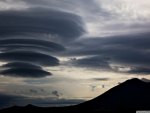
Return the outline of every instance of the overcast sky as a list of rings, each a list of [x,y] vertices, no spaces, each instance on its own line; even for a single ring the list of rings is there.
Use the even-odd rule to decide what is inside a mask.
[[[8,106],[16,104],[24,105],[27,104],[34,104],[42,106],[55,106],[76,104],[95,97],[103,93],[117,84],[133,77],[142,78],[150,78],[150,30],[150,1],[148,0],[140,1],[142,0],[0,0],[0,65],[1,63],[0,72],[0,107]]]

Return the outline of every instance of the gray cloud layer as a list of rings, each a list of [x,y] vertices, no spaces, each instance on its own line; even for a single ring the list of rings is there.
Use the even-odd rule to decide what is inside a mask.
[[[140,71],[143,73],[148,73],[149,68],[150,64],[150,57],[149,59],[150,53],[149,51],[150,47],[149,45],[150,41],[150,34],[148,33],[144,33],[142,34],[126,35],[109,37],[103,38],[98,37],[96,38],[92,38],[82,39],[78,41],[71,44],[70,48],[70,52],[68,52],[68,56],[70,53],[71,57],[72,55],[81,56],[87,56],[87,58],[85,58],[73,61],[75,62],[79,65],[87,67],[97,67],[101,65],[102,65],[101,68],[105,68],[109,67],[110,64],[116,64],[121,66],[130,67],[131,69],[132,70],[128,73],[140,73]],[[95,57],[91,57],[92,54]],[[74,48],[77,47],[79,48]]]
[[[68,42],[70,40],[71,40],[74,38],[76,38],[82,35],[84,32],[83,24],[80,17],[74,14],[68,13],[62,11],[58,11],[53,9],[34,8],[22,11],[1,11],[0,14],[1,17],[0,22],[0,34],[3,35],[12,35],[24,33],[39,33],[55,35],[57,36],[55,38],[59,37],[58,41],[59,40],[63,41],[64,43],[66,38]]]
[[[16,68],[20,67],[21,68],[26,68],[24,67],[29,68],[42,69],[40,66],[29,63],[23,62],[12,62],[5,64],[0,67],[5,68]]]
[[[46,58],[44,57],[49,51],[54,52],[64,50],[64,47],[60,44],[67,46],[67,50],[61,55],[68,56],[66,55],[75,56],[85,56],[87,57],[71,62],[78,66],[106,69],[111,70],[112,66],[111,65],[116,65],[116,64],[121,66],[130,67],[131,73],[134,68],[134,73],[141,69],[149,69],[150,64],[149,53],[150,46],[149,45],[150,41],[149,39],[150,33],[140,33],[143,32],[148,32],[150,23],[149,18],[148,7],[144,7],[145,3],[149,6],[150,1],[144,1],[146,2],[139,1],[131,7],[131,5],[136,1],[132,1],[124,0],[122,3],[118,0],[113,0],[110,4],[110,0],[93,0],[95,1],[87,0],[85,4],[85,0],[68,1],[70,0],[42,0],[44,1],[36,0],[21,0],[21,3],[16,0],[11,0],[19,4],[29,7],[21,10],[6,10],[0,12],[1,19],[0,20],[0,28],[1,42],[0,40],[1,46],[0,48],[2,52],[0,56],[2,60],[11,61],[15,61],[11,59],[6,57],[6,55],[10,55],[15,54],[18,59],[22,59],[22,55],[16,55],[16,51],[26,51],[26,49],[30,49],[31,51],[35,51],[39,53],[36,57]],[[85,29],[88,31],[86,35],[88,35],[86,38],[82,39]],[[15,36],[22,36],[18,39],[14,39]],[[13,2],[7,1],[2,1],[8,4]],[[39,62],[41,63],[45,62],[46,64],[46,60],[44,60]],[[37,36],[36,38],[31,36],[33,34]],[[29,36],[33,37],[29,41]],[[46,57],[47,60],[50,60],[51,58]],[[47,44],[45,41],[45,34],[47,39],[46,38]],[[101,38],[101,35],[106,36]],[[24,62],[28,60],[23,59]],[[127,34],[125,35],[119,35],[121,34]],[[2,57],[4,56],[7,58]]]
[[[45,77],[51,75],[51,73],[43,70],[42,67],[37,65],[25,62],[11,62],[6,64],[5,64],[1,66],[1,69],[0,74],[4,75],[4,76],[19,77],[29,77],[34,78]]]
[[[34,78],[43,77],[50,75],[51,75],[51,73],[43,70],[42,69],[30,68],[25,68],[27,67],[23,68],[17,67],[19,68],[12,68],[0,71],[0,75],[1,74],[5,76],[18,77],[30,77]]]
[[[18,40],[18,38],[14,39],[16,38],[11,38],[1,39],[0,42],[0,47],[1,51],[8,51],[21,49],[25,49],[25,50],[27,49],[44,52],[57,52],[64,51],[65,49],[64,47],[59,44],[52,42],[48,41],[48,40],[32,39],[28,39],[28,37],[25,39],[21,39],[21,36]]]
[[[74,62],[73,61],[74,65],[84,67],[89,67],[94,69],[95,68],[106,69],[110,69],[110,67],[108,63],[107,64],[107,59],[101,58],[100,56],[96,56],[94,57],[90,57],[84,58],[77,60]]]
[[[54,66],[59,65],[59,60],[56,58],[49,55],[44,54],[36,52],[30,51],[16,51],[12,52],[8,52],[2,53],[0,55],[0,60],[3,61],[21,61],[34,63],[39,65],[48,66]]]
[[[7,67],[11,65],[11,68],[6,70],[2,70],[1,74],[6,75],[8,75],[12,73],[18,76],[21,74],[20,76],[26,76],[26,77],[34,75],[40,76],[39,75],[40,72],[41,76],[51,74],[43,70],[35,68],[35,66],[31,65],[29,66],[32,68],[29,68],[23,64],[11,64],[8,62],[23,62],[28,63],[28,65],[31,63],[35,65],[46,66],[58,66],[59,64],[59,60],[51,55],[60,52],[65,51],[65,47],[61,45],[63,45],[69,42],[74,40],[79,37],[85,32],[84,27],[82,20],[79,16],[75,14],[62,11],[51,8],[42,8],[40,7],[36,8],[29,8],[25,10],[8,10],[0,11],[0,52],[1,50],[0,56],[0,60],[8,63],[9,64],[5,65]],[[18,65],[22,65],[22,68],[18,67]],[[20,72],[22,71],[27,71],[25,72]]]

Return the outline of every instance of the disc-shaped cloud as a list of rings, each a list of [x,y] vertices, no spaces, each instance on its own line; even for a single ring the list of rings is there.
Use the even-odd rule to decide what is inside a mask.
[[[69,41],[82,35],[85,31],[83,26],[84,26],[81,18],[78,16],[74,14],[56,10],[52,9],[33,8],[29,8],[28,10],[13,11],[7,10],[9,11],[1,11],[0,14],[0,35],[12,36],[13,35],[24,34],[28,33],[31,34],[35,33],[42,34],[48,34],[55,35],[55,38],[60,38],[57,40],[61,40],[63,42]]]
[[[3,50],[9,50],[22,49],[26,49],[39,50],[47,52],[57,52],[65,50],[65,48],[59,44],[52,42],[44,40],[34,39],[26,39],[28,38],[24,39],[16,39],[12,38],[14,39],[8,38],[10,39],[4,39],[0,40],[0,49]]]
[[[85,32],[84,25],[81,18],[78,15],[71,13],[50,8],[46,9],[47,8],[29,8],[25,10],[10,10],[0,11],[0,61],[3,61],[9,63],[1,67],[5,69],[6,70],[1,71],[1,74],[6,75],[10,75],[21,76],[19,75],[28,76],[36,75],[38,76],[49,75],[50,73],[43,70],[42,66],[58,66],[59,64],[59,60],[51,55],[53,53],[64,51],[65,49],[64,45],[67,44],[72,41],[79,37]]]
[[[51,73],[43,70],[42,69],[32,68],[21,68],[17,67],[19,68],[13,68],[0,71],[0,74],[5,76],[20,77],[36,77],[34,78],[40,77],[44,77],[50,75],[51,75]]]
[[[54,66],[59,65],[59,60],[56,58],[49,55],[43,54],[38,52],[30,51],[13,51],[15,52],[11,52],[1,53],[0,56],[0,60],[3,61],[10,61],[8,62],[17,61],[21,61],[29,63],[32,63],[44,66]]]
[[[38,69],[42,69],[40,66],[29,63],[21,62],[12,62],[5,64],[0,67],[5,68],[27,68]]]

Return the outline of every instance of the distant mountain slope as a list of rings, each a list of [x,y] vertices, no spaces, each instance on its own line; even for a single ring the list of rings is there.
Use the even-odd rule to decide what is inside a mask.
[[[150,110],[150,83],[147,83],[142,81],[138,79],[130,79],[132,80],[128,80],[121,84],[111,89],[105,93],[89,101],[82,103],[78,105],[67,107],[43,108],[38,107],[30,105],[29,105],[25,107],[14,107],[6,109],[0,111],[0,113],[5,112],[13,112],[18,113],[23,111],[28,112],[32,111],[33,112],[55,113],[59,112],[64,113],[89,113],[87,112],[94,113],[103,113],[107,112],[111,113],[115,113],[119,111],[123,113],[124,112],[128,113],[132,112],[135,113],[136,110]]]
[[[90,109],[106,111],[127,110],[140,110],[149,109],[150,111],[150,84],[142,81],[138,79],[135,78],[135,79],[128,80],[121,84],[111,89],[105,93],[91,100],[84,103],[82,103],[76,106],[82,107],[80,108],[87,107],[85,108]]]

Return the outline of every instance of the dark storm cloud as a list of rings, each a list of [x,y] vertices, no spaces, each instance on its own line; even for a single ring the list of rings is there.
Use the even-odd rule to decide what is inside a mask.
[[[44,40],[36,39],[27,39],[29,38],[23,39],[13,39],[15,38],[11,39],[11,38],[9,39],[1,39],[0,42],[0,50],[4,52],[7,51],[22,49],[33,50],[39,51],[50,52],[59,52],[64,50],[66,49],[62,46],[56,43]]]
[[[2,71],[1,74],[10,75],[21,76],[28,77],[26,76],[34,77],[50,75],[51,73],[48,72],[43,70],[42,66],[59,66],[59,60],[51,55],[52,53],[61,52],[65,50],[65,47],[61,45],[61,44],[65,44],[79,37],[85,32],[84,25],[82,21],[81,17],[75,14],[62,11],[50,8],[45,8],[39,7],[37,8],[30,8],[23,10],[8,10],[0,11],[0,52],[1,50],[0,57],[0,61],[8,62],[9,63],[3,66],[2,65],[3,69],[5,67],[10,67],[9,69],[5,70]],[[13,63],[10,63],[11,62],[23,62],[28,64]],[[36,68],[36,64],[37,65],[41,66],[41,67]],[[32,64],[34,65],[29,65]],[[30,68],[27,67],[29,66]]]
[[[30,51],[16,51],[12,52],[0,53],[0,60],[3,61],[7,61],[11,62],[16,61],[21,61],[29,63],[32,63],[45,66],[55,66],[59,65],[59,60],[56,58],[49,55],[43,54],[38,52]]]
[[[39,66],[34,64],[22,62],[12,62],[5,64],[0,67],[5,68],[26,68],[39,69],[43,69]]]
[[[98,19],[99,15],[101,17],[100,19],[103,18],[106,20],[111,20],[114,15],[114,13],[112,17],[112,13],[103,8],[99,2],[94,0],[86,0],[86,2],[85,4],[85,0],[42,0],[44,1],[38,0],[21,0],[23,1],[29,5],[29,6],[34,7],[52,7],[56,9],[59,9],[75,13],[75,14],[79,14],[81,16],[85,19],[89,21],[97,21],[97,18],[100,22],[99,17]]]
[[[16,67],[18,68],[13,68],[7,69],[0,71],[0,74],[5,76],[18,77],[30,77],[34,78],[35,76],[35,78],[48,76],[52,74],[51,73],[43,70],[42,69],[34,68],[24,68]]]
[[[130,51],[131,48],[131,51],[134,50],[138,51],[148,49],[150,48],[149,42],[150,44],[150,33],[144,33],[142,34],[138,34],[124,35],[120,36],[104,37],[91,37],[83,39],[81,39],[77,41],[70,44],[71,45],[70,48],[75,51],[72,51],[72,54],[70,50],[70,54],[81,55],[99,55],[104,53],[113,54],[111,53],[116,52],[120,53],[119,49],[120,50]],[[77,49],[74,47],[78,47]]]
[[[93,56],[95,57],[90,57],[84,58],[77,60],[74,61],[76,62],[73,61],[74,64],[78,66],[85,67],[95,68],[108,69],[110,68],[108,62],[106,61],[108,60],[99,56]]]
[[[27,10],[15,11],[9,11],[11,10],[5,11],[1,11],[0,14],[0,35],[16,35],[24,33],[36,33],[41,34],[39,33],[46,34],[50,34],[55,35],[55,38],[60,38],[57,40],[60,40],[64,42],[67,40],[67,41],[71,40],[80,36],[84,33],[84,30],[83,23],[80,17],[74,14],[56,10],[52,9],[33,8],[31,8]],[[41,38],[42,40],[42,37]]]
[[[142,67],[140,68],[139,66],[138,68],[134,68],[129,71],[128,72],[128,73],[135,74],[150,74],[150,68],[146,67],[148,68],[144,68]]]
[[[105,68],[107,64],[116,64],[123,65],[131,67],[146,67],[146,68],[150,66],[150,50],[149,52],[150,46],[150,33],[144,33],[142,34],[137,34],[120,36],[106,37],[100,37],[94,38],[82,39],[78,41],[73,43],[70,47],[70,52],[68,52],[69,55],[84,56],[93,55],[95,56],[96,54],[96,57],[83,58],[84,59],[75,60],[74,62],[80,65],[88,67],[86,66],[89,66],[94,67],[100,65],[100,63],[105,64],[103,67]],[[139,69],[137,70],[133,70],[133,72],[140,71]],[[149,71],[147,70],[143,69],[147,72]],[[143,70],[142,68],[141,71]]]

